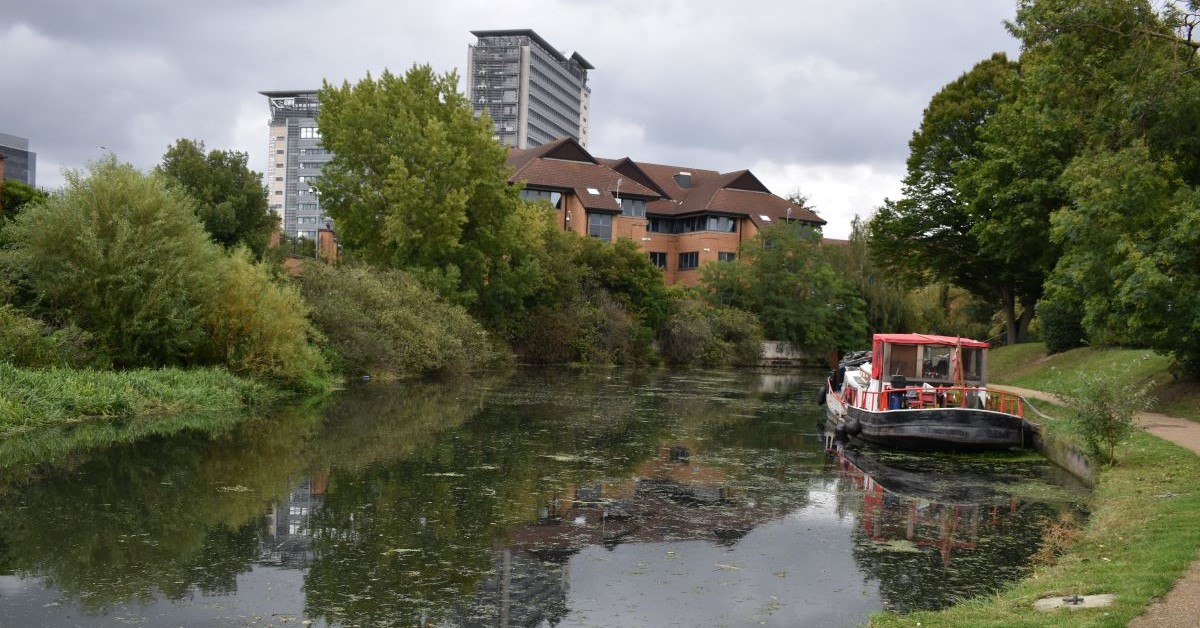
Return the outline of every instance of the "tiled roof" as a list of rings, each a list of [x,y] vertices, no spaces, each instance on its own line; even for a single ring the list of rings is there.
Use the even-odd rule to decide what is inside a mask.
[[[616,209],[615,199],[599,199],[586,190],[590,188],[611,194],[616,191],[617,179],[621,180],[620,194],[647,198],[647,214],[673,216],[707,212],[747,216],[760,228],[787,220],[796,220],[823,226],[826,222],[809,209],[773,194],[747,169],[724,174],[717,171],[639,162],[628,159],[595,159],[573,139],[566,138],[532,149],[510,149],[508,162],[515,170],[509,182],[525,181],[529,186],[574,191],[586,207],[592,209]]]

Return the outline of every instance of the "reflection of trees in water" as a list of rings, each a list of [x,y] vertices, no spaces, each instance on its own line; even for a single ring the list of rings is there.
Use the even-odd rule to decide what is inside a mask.
[[[749,438],[738,434],[763,420],[758,406],[787,399],[778,392],[759,392],[738,373],[519,371],[512,377],[440,382],[411,382],[353,390],[324,408],[296,409],[289,416],[258,420],[212,434],[183,433],[80,455],[71,463],[7,482],[15,489],[0,499],[0,571],[42,578],[91,611],[123,603],[235,592],[238,577],[257,563],[308,568],[306,609],[315,617],[356,624],[420,624],[451,617],[478,624],[497,603],[517,625],[561,619],[565,580],[554,548],[531,552],[503,548],[509,531],[550,517],[547,502],[600,483],[622,494],[578,506],[587,512],[628,499],[624,524],[674,528],[676,537],[732,543],[758,522],[799,505],[807,493],[788,489],[808,470],[789,448],[771,444],[767,429]]]
[[[306,613],[334,623],[411,625],[453,620],[469,624],[503,616],[513,625],[533,625],[556,617],[555,602],[539,603],[563,595],[547,557],[566,557],[584,542],[604,542],[601,538],[521,544],[521,533],[551,532],[569,517],[570,528],[588,535],[590,526],[578,522],[605,519],[612,524],[655,532],[656,538],[705,538],[713,542],[733,542],[758,522],[779,516],[802,503],[807,493],[780,488],[798,474],[792,453],[725,448],[718,443],[687,443],[689,456],[673,456],[668,429],[681,421],[694,425],[729,421],[727,398],[714,394],[699,404],[679,404],[686,396],[738,388],[726,375],[694,374],[684,377],[664,371],[582,373],[563,371],[519,371],[503,388],[487,391],[487,403],[468,421],[415,418],[428,425],[452,425],[449,429],[427,431],[423,440],[394,448],[401,456],[371,456],[372,465],[349,464],[355,473],[344,472],[337,456],[324,456],[331,461],[330,491],[312,523],[316,558],[306,580]],[[713,469],[716,476],[697,476],[687,470]],[[410,401],[395,401],[396,407],[415,407]]]
[[[147,439],[137,443],[88,454],[82,462],[67,469],[49,470],[0,503],[0,564],[22,576],[42,577],[69,599],[78,599],[85,609],[102,610],[123,602],[150,602],[158,595],[179,600],[196,588],[205,593],[228,593],[235,587],[237,575],[246,571],[258,553],[258,541],[265,528],[264,506],[272,497],[287,490],[287,477],[302,467],[303,439],[317,425],[310,414],[250,422],[240,429],[214,437],[192,433]],[[289,429],[280,429],[285,420]]]
[[[925,483],[920,480],[922,473],[879,466],[870,468],[870,476],[853,466],[843,466],[838,497],[842,512],[856,512],[853,555],[863,571],[878,582],[886,608],[903,613],[944,608],[968,598],[991,594],[1027,575],[1030,558],[1040,542],[1042,523],[1055,517],[1066,505],[1021,500],[1001,494],[1004,482],[1013,480],[1013,474],[1026,476],[1045,465],[1007,464],[1009,477],[986,477],[943,461],[945,468],[927,473]],[[961,475],[962,483],[954,482]]]

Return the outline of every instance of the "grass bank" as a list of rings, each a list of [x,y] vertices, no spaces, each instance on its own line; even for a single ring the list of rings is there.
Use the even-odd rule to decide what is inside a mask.
[[[0,436],[9,436],[42,427],[94,422],[110,422],[153,419],[186,413],[240,410],[279,399],[280,393],[262,383],[233,375],[223,369],[106,371],[58,369],[32,370],[0,364]]]
[[[1053,393],[1064,392],[1082,373],[1115,373],[1123,382],[1150,383],[1157,403],[1151,410],[1174,416],[1200,421],[1200,382],[1178,380],[1170,371],[1171,361],[1169,357],[1143,349],[1100,349],[1082,348],[1046,356],[1044,343],[1029,343],[994,349],[989,356],[990,381]]]
[[[286,394],[273,387],[258,381],[236,376],[223,369],[106,371],[60,369],[23,369],[0,363],[0,468],[21,463],[47,463],[79,451],[120,442],[130,442],[150,435],[171,433],[183,429],[220,430],[231,426],[250,416],[250,411],[281,400]]]
[[[1091,516],[1055,564],[1034,565],[1029,576],[1009,589],[991,597],[969,600],[943,611],[905,615],[883,614],[872,617],[871,626],[1001,627],[1124,626],[1155,598],[1165,594],[1193,561],[1200,546],[1200,492],[1195,490],[1195,478],[1200,477],[1200,457],[1171,443],[1138,431],[1118,449],[1119,464],[1104,469],[1090,502]],[[1155,408],[1197,408],[1200,404],[1169,375],[1167,358],[1143,351],[1082,349],[1046,358],[1042,345],[1022,345],[994,350],[992,365],[994,381],[1055,393],[1066,379],[1088,370],[1126,373],[1124,377],[1156,383],[1157,391],[1173,394],[1168,405]],[[1043,613],[1032,608],[1038,598],[1099,593],[1116,594],[1116,604],[1107,608]],[[1070,428],[1062,420],[1047,423],[1055,432]],[[1049,414],[1066,414],[1065,408],[1050,408]]]

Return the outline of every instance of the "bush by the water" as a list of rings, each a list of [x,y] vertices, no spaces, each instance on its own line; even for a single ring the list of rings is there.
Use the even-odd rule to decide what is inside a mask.
[[[545,307],[533,313],[520,336],[514,340],[514,349],[523,362],[531,364],[552,364],[575,363],[598,364],[646,364],[656,362],[653,347],[653,333],[639,322],[639,318],[612,294],[605,290],[594,288],[578,294],[567,303],[554,307]]]
[[[301,270],[300,281],[302,294],[312,308],[311,317],[322,334],[338,368],[350,374],[364,373],[411,374],[467,370],[486,365],[502,357],[491,337],[462,307],[445,302],[403,271],[374,269],[362,266],[335,266],[308,262]]]
[[[754,365],[760,360],[764,335],[757,317],[750,313],[730,307],[714,306],[686,291],[673,293],[669,318],[660,336],[660,353],[669,364],[681,366],[712,366]]]
[[[254,261],[249,249],[239,248],[221,260],[219,269],[220,283],[204,322],[210,332],[209,341],[215,362],[227,365],[233,372],[260,375],[285,386],[319,388],[327,369],[326,361],[313,343],[319,335],[306,316],[308,308],[295,286],[275,281],[269,267]]]
[[[13,287],[13,301],[31,315],[64,329],[78,328],[92,336],[98,353],[119,368],[224,364],[238,373],[261,376],[289,386],[320,385],[324,360],[310,347],[304,308],[295,294],[271,280],[266,270],[253,264],[243,252],[230,256],[211,240],[194,212],[195,201],[157,176],[147,175],[111,157],[91,164],[88,172],[68,171],[66,190],[24,211],[4,228],[0,267]]]
[[[26,315],[10,304],[2,304],[0,308],[0,361],[20,367],[37,368],[56,366],[80,368],[102,364],[92,348],[92,339],[90,334],[72,325],[56,330],[42,322]]]

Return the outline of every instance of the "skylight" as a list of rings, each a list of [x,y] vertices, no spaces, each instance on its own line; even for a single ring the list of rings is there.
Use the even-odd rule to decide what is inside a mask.
[[[771,222],[771,218],[769,216],[765,215],[760,215],[760,219],[764,222]]]
[[[598,189],[589,187],[590,188],[587,188],[588,193],[592,195],[600,195],[600,191]]]

